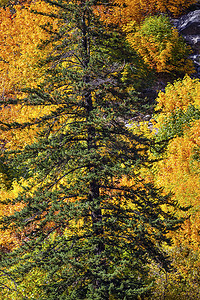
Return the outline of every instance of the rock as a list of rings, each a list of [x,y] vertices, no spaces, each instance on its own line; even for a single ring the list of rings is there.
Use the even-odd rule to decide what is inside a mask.
[[[200,9],[199,9],[192,11],[185,15],[180,17],[179,19],[174,19],[172,20],[173,24],[178,30],[185,40],[191,47],[193,51],[192,55],[190,57],[193,61],[195,66],[196,72],[193,77],[197,77],[200,78]]]
[[[183,16],[178,19],[176,19],[173,21],[174,25],[178,30],[179,32],[184,38],[192,47],[195,50],[200,50],[200,10],[195,10]]]

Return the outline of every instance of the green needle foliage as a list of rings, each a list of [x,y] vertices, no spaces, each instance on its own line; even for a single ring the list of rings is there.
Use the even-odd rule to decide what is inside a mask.
[[[5,160],[12,166],[16,166],[23,173],[27,183],[22,193],[14,200],[10,200],[10,204],[20,202],[24,203],[24,208],[12,216],[6,217],[1,223],[4,228],[14,228],[24,235],[21,247],[9,254],[2,256],[1,266],[17,285],[34,270],[40,270],[44,280],[36,281],[41,292],[40,299],[56,300],[63,299],[138,299],[138,295],[148,295],[152,283],[148,280],[148,263],[153,260],[166,270],[170,270],[170,262],[163,248],[163,243],[170,243],[166,233],[177,228],[181,222],[174,217],[172,201],[139,176],[139,171],[142,166],[147,167],[149,163],[148,152],[150,141],[143,137],[134,135],[126,125],[126,119],[134,117],[139,104],[134,92],[134,82],[127,87],[122,79],[124,60],[116,59],[116,55],[104,47],[104,35],[107,46],[119,32],[104,27],[95,15],[93,10],[99,5],[109,5],[108,1],[84,0],[76,1],[58,0],[52,1],[46,0],[52,7],[52,12],[56,6],[57,11],[52,14],[52,20],[57,17],[60,21],[60,27],[54,31],[49,23],[45,29],[51,32],[51,38],[42,45],[51,43],[53,49],[47,58],[41,64],[47,63],[49,68],[44,80],[37,89],[27,90],[29,96],[23,100],[24,105],[39,105],[52,108],[50,113],[32,120],[32,124],[38,124],[40,135],[36,143],[27,146],[21,151],[5,152]],[[10,124],[10,127],[31,126],[31,122],[24,124]],[[161,208],[165,203],[165,211]]]

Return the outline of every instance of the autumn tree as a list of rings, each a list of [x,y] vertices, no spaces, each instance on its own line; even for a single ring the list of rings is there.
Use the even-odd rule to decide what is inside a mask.
[[[175,1],[167,0],[113,0],[113,7],[104,8],[106,7],[100,6],[96,11],[107,24],[112,23],[120,25],[120,26],[127,25],[127,23],[132,22],[140,23],[148,16],[163,14],[170,16],[176,17],[182,14],[193,4],[197,3],[197,0],[179,0]]]
[[[186,223],[190,224],[191,235],[188,241],[182,237],[182,244],[184,243],[183,240],[198,249],[199,240],[198,235],[195,234],[199,216],[198,204],[199,194],[199,162],[198,158],[199,148],[199,125],[200,113],[199,109],[200,105],[200,99],[199,95],[200,89],[200,83],[198,79],[192,79],[187,76],[182,80],[179,80],[167,86],[165,93],[160,91],[157,101],[157,110],[160,111],[157,117],[157,121],[156,125],[158,128],[157,140],[161,140],[170,139],[164,161],[163,161],[158,164],[158,182],[162,185],[164,185],[166,189],[174,192],[176,197],[180,204],[186,206],[191,204],[191,218],[186,221]],[[177,238],[181,239],[180,231]],[[180,184],[177,186],[177,181]],[[188,230],[186,225],[186,231]]]
[[[46,31],[52,34],[43,46],[51,44],[51,52],[41,63],[41,68],[45,63],[49,66],[43,80],[35,87],[24,90],[29,96],[13,101],[28,106],[55,107],[43,115],[39,114],[26,122],[1,122],[1,129],[5,131],[34,126],[38,126],[39,134],[36,140],[20,149],[3,151],[5,162],[12,167],[17,166],[26,182],[21,193],[16,197],[7,201],[9,205],[21,203],[23,207],[12,215],[1,219],[2,228],[7,230],[11,229],[24,234],[24,238],[18,248],[10,254],[3,254],[1,262],[2,270],[18,284],[32,271],[37,270],[46,276],[38,284],[43,293],[39,294],[40,299],[123,299],[137,299],[139,295],[148,294],[151,286],[148,276],[148,261],[153,260],[166,270],[170,268],[170,261],[162,247],[163,243],[170,243],[166,233],[176,229],[180,222],[173,214],[174,202],[167,196],[163,196],[151,183],[143,181],[140,175],[140,166],[147,166],[149,161],[148,152],[150,141],[146,138],[134,134],[126,125],[126,118],[131,118],[139,106],[135,95],[134,84],[126,85],[123,79],[124,58],[116,60],[115,52],[108,51],[113,45],[113,34],[120,35],[118,31],[105,31],[104,26],[93,12],[98,4],[104,5],[104,1],[45,1],[52,6],[52,12],[47,15],[53,20],[46,25]],[[162,204],[171,207],[171,212],[162,210]],[[56,19],[59,26],[53,29],[52,23]],[[23,297],[27,297],[25,288]]]
[[[125,28],[127,35],[127,39],[130,44],[138,53],[148,65],[159,73],[167,73],[173,76],[178,77],[182,75],[194,73],[195,72],[192,60],[188,58],[189,54],[191,53],[191,49],[177,31],[172,25],[169,18],[161,15],[162,16],[151,16],[146,18],[141,25],[137,25],[133,22],[128,24]]]
[[[199,200],[200,192],[199,176],[200,164],[200,142],[199,138],[200,134],[200,83],[198,79],[191,79],[188,75],[182,80],[175,81],[173,84],[168,84],[164,92],[160,92],[157,101],[157,114],[155,126],[157,129],[156,137],[157,141],[165,140],[169,141],[164,154],[162,154],[163,160],[155,164],[155,175],[154,180],[158,186],[164,186],[165,193],[171,192],[180,205],[185,207],[189,206],[191,208],[186,212],[176,212],[187,218],[178,233],[172,233],[173,245],[168,251],[173,258],[176,271],[170,275],[168,274],[166,282],[163,275],[158,275],[158,286],[163,287],[163,281],[166,286],[165,294],[167,299],[177,299],[177,297],[195,299],[199,298],[199,267],[200,263],[199,258],[199,252],[200,240],[199,236],[200,220]]]
[[[42,51],[39,48],[40,41],[49,37],[49,34],[39,27],[48,22],[48,16],[44,15],[40,16],[31,14],[31,10],[35,10],[37,9],[44,13],[48,14],[50,7],[45,3],[38,2],[40,1],[29,4],[24,4],[23,6],[19,4],[12,7],[12,11],[10,7],[4,8],[0,8],[0,97],[5,99],[8,94],[13,97],[18,93],[20,88],[28,85],[31,86],[35,86],[41,80],[45,67],[41,68],[39,73],[37,63],[41,58],[45,56],[45,50],[47,53],[47,49]],[[56,28],[56,21],[51,25]]]

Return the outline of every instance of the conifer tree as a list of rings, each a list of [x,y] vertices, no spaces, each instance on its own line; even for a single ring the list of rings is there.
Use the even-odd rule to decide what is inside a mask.
[[[51,38],[41,46],[51,43],[53,49],[49,55],[41,64],[47,63],[49,67],[45,78],[36,89],[26,89],[27,97],[19,100],[25,105],[33,106],[50,107],[50,112],[23,124],[15,123],[9,124],[9,130],[27,127],[37,124],[39,133],[37,141],[31,145],[25,145],[24,149],[15,151],[5,151],[5,162],[19,171],[25,183],[23,192],[14,200],[10,200],[10,205],[19,202],[24,204],[23,209],[11,216],[6,217],[1,221],[3,228],[14,228],[24,236],[21,246],[11,253],[3,256],[1,262],[2,267],[17,285],[31,270],[38,269],[44,276],[44,282],[40,281],[41,299],[138,299],[138,295],[146,295],[151,286],[148,276],[148,264],[152,259],[167,271],[170,267],[170,262],[162,247],[162,243],[170,243],[166,233],[177,228],[181,222],[174,217],[171,200],[139,176],[140,167],[149,164],[148,151],[150,142],[145,138],[135,135],[126,124],[126,119],[133,117],[140,104],[134,93],[134,82],[128,88],[122,79],[125,56],[117,60],[117,48],[119,32],[105,27],[92,11],[100,5],[108,5],[108,2],[92,0],[69,1],[65,0],[44,0],[52,7],[51,18],[60,20],[59,30],[52,30],[52,24],[47,24],[44,29],[51,33]],[[172,207],[169,211],[161,209],[163,205]],[[6,130],[8,126],[2,124],[1,128]]]

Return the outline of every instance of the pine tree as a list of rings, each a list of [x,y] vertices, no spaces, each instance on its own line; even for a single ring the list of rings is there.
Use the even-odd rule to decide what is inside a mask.
[[[171,243],[167,236],[168,231],[176,229],[181,222],[174,217],[173,208],[169,211],[161,209],[163,204],[173,206],[169,197],[165,197],[151,184],[146,182],[139,175],[140,167],[149,165],[148,152],[150,141],[140,136],[136,136],[126,124],[126,119],[133,117],[140,104],[134,93],[134,85],[126,87],[122,78],[125,58],[116,59],[119,32],[105,27],[98,19],[94,12],[98,5],[109,5],[103,1],[89,0],[72,1],[62,0],[55,1],[45,0],[52,8],[51,17],[60,20],[60,27],[55,31],[49,23],[44,29],[51,33],[51,38],[42,45],[51,43],[53,49],[47,58],[41,64],[47,63],[49,68],[45,78],[37,88],[26,90],[28,96],[22,100],[24,105],[50,107],[50,112],[23,124],[16,123],[8,124],[10,128],[28,127],[37,124],[39,133],[38,141],[30,145],[26,145],[23,150],[5,152],[7,164],[15,166],[26,181],[23,193],[9,203],[22,202],[25,208],[13,215],[5,218],[1,222],[4,228],[13,228],[23,234],[24,238],[21,247],[2,257],[1,265],[17,284],[33,270],[38,269],[45,275],[43,284],[40,283],[41,299],[138,299],[138,295],[146,295],[151,286],[148,276],[148,264],[152,259],[167,271],[170,267],[170,262],[162,247],[162,243]]]

